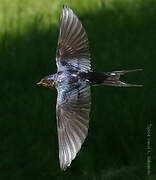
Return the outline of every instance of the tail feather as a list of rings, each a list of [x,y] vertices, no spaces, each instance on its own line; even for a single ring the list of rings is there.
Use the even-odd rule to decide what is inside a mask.
[[[104,81],[103,84],[105,85],[112,86],[127,87],[141,87],[144,85],[139,85],[135,84],[125,83],[121,81],[120,80],[120,76],[130,72],[142,71],[142,69],[135,69],[133,70],[125,70],[117,71],[107,72],[104,74],[108,76],[107,77]]]

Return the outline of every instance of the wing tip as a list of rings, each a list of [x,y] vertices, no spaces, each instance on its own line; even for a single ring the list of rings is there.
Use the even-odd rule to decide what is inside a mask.
[[[65,11],[72,11],[73,12],[71,8],[70,8],[66,5],[64,3],[62,10]]]
[[[62,157],[61,159],[59,156],[60,168],[62,171],[66,171],[68,167],[70,167],[71,164],[74,159],[75,161],[75,159],[77,155],[81,149],[82,148],[82,144],[83,144],[86,138],[87,137],[85,137],[81,144],[80,145],[80,146],[77,150],[75,154],[73,155],[71,159],[68,159],[68,161],[62,161]]]
[[[70,166],[73,159],[72,160],[67,162],[65,161],[66,162],[60,161],[60,168],[62,171],[66,171],[69,166]]]
[[[63,7],[63,9],[68,9],[68,6],[64,4]]]
[[[62,12],[65,11],[63,12],[68,12],[66,11],[71,12],[73,13],[72,9],[67,6],[68,5],[63,5]]]
[[[63,171],[66,171],[68,166],[65,165],[65,166],[60,165],[60,169]]]

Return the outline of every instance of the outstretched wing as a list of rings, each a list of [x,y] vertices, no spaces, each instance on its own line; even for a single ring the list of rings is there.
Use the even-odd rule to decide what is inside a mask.
[[[59,157],[60,165],[61,169],[66,170],[66,168],[70,165],[72,160],[75,158],[77,153],[80,149],[82,144],[87,136],[89,124],[89,115],[91,102],[90,91],[90,85],[84,82],[83,84],[75,85],[67,85],[67,87],[61,88],[63,87],[58,87],[57,89],[58,93],[56,110],[57,120],[58,137],[59,145]]]
[[[66,6],[64,6],[62,12],[61,19],[59,36],[58,41],[58,46],[56,56],[56,60],[58,71],[64,70],[64,69],[69,67],[72,68],[78,68],[81,70],[87,71],[90,70],[91,65],[90,64],[90,58],[87,35],[81,23],[77,17],[73,12],[71,9]]]

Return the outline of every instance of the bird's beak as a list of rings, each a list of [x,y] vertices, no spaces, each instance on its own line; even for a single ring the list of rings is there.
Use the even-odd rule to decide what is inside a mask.
[[[42,84],[41,80],[40,82],[36,83],[37,85],[41,85]]]

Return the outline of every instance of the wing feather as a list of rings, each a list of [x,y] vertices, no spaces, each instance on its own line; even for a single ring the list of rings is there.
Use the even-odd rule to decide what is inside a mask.
[[[64,69],[69,67],[78,68],[81,70],[86,71],[90,70],[91,65],[90,64],[90,56],[89,51],[88,38],[86,33],[81,23],[77,17],[73,12],[71,9],[66,6],[64,6],[62,12],[61,19],[59,36],[58,41],[58,46],[56,56],[56,60],[58,71],[64,70]]]
[[[75,158],[78,151],[80,150],[81,146],[85,139],[88,133],[89,121],[89,115],[91,102],[90,91],[90,85],[84,82],[84,83],[80,85],[77,89],[73,89],[72,85],[68,85],[72,87],[65,88],[69,90],[67,91],[62,91],[62,88],[57,87],[58,94],[56,112],[57,110],[57,121],[58,131],[59,151],[59,155],[60,165],[61,169],[65,170],[71,163],[74,158]],[[63,99],[63,101],[60,100]]]

